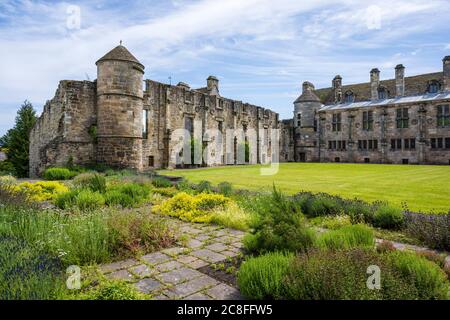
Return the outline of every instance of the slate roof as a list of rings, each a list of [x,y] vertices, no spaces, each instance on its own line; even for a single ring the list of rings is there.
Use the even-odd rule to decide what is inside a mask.
[[[443,92],[431,94],[427,94],[411,96],[407,96],[395,98],[390,98],[381,100],[369,101],[363,101],[350,103],[336,104],[331,104],[322,106],[319,110],[320,111],[336,110],[356,108],[370,107],[390,105],[395,104],[399,104],[417,102],[422,102],[438,100],[450,100],[450,91],[446,91],[448,92]]]
[[[140,63],[138,59],[131,54],[125,46],[119,45],[110,51],[97,61],[97,63],[101,61],[110,60],[118,60],[125,61],[134,62],[140,65],[141,65],[143,69],[145,67]]]
[[[443,72],[437,72],[435,73],[424,74],[415,76],[405,77],[405,96],[417,96],[425,94],[428,88],[429,81],[434,80],[443,81]],[[343,95],[349,90],[353,92],[356,102],[371,100],[371,93],[370,82],[346,85],[342,85],[342,93]],[[335,99],[333,89],[331,87],[314,90],[314,92],[320,99],[323,104],[328,105],[333,104]],[[388,98],[395,98],[395,79],[380,80],[380,86],[384,86],[388,91]]]
[[[313,91],[309,90],[305,90],[295,101],[294,103],[305,102],[321,102],[321,100],[319,98]]]

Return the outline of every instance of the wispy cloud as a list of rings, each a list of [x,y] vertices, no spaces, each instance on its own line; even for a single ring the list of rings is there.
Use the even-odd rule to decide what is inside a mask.
[[[102,0],[57,2],[23,0],[19,1],[5,0],[0,3],[0,39],[2,47],[0,66],[0,101],[5,118],[12,119],[13,106],[19,106],[22,100],[29,99],[38,107],[52,97],[60,79],[85,79],[87,74],[93,80],[96,76],[95,61],[121,40],[146,65],[146,77],[165,82],[170,75],[175,80],[201,86],[208,74],[216,74],[221,80],[222,93],[227,96],[270,107],[288,118],[291,114],[292,99],[304,80],[313,81],[317,87],[329,85],[333,76],[339,73],[344,77],[344,82],[366,81],[371,67],[392,68],[397,62],[407,65],[407,74],[440,70],[442,56],[449,54],[448,34],[450,30],[447,17],[450,13],[450,6],[447,0],[326,0],[308,1],[286,0],[233,0],[221,1],[199,0],[145,1],[106,1]],[[81,7],[81,28],[73,31],[67,28],[67,8],[70,4]],[[9,121],[1,120],[0,134],[7,129]],[[382,70],[384,77],[390,77],[394,70]]]

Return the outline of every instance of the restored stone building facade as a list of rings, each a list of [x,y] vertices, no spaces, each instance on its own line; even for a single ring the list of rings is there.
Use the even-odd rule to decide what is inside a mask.
[[[144,66],[121,44],[96,62],[98,73],[96,81],[61,81],[53,99],[47,102],[41,115],[30,135],[30,171],[32,176],[37,176],[47,167],[65,165],[70,162],[81,165],[97,163],[114,167],[146,170],[154,168],[255,163],[269,163],[278,153],[277,145],[272,145],[272,135],[278,127],[278,114],[265,108],[221,97],[219,90],[219,80],[211,75],[207,80],[207,87],[192,90],[185,82],[175,86],[143,79]],[[185,152],[192,145],[195,157]]]
[[[395,69],[395,79],[380,81],[380,71],[374,68],[370,73],[370,82],[351,85],[342,85],[342,78],[338,75],[333,79],[331,87],[315,90],[313,83],[304,82],[301,96],[294,103],[294,116],[290,126],[286,121],[281,124],[282,133],[280,159],[287,161],[310,162],[340,162],[373,163],[416,164],[450,164],[450,56],[443,58],[443,71],[405,78],[405,67],[399,64]]]

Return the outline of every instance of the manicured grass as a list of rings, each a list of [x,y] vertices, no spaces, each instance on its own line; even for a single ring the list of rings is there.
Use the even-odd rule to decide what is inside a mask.
[[[280,165],[278,173],[274,175],[260,175],[260,169],[264,167],[259,165],[218,167],[187,170],[163,170],[158,173],[173,176],[183,176],[193,182],[207,180],[216,185],[221,182],[226,181],[232,183],[234,188],[256,190],[271,190],[273,183],[281,190],[290,194],[296,193],[300,191],[323,192],[342,196],[348,198],[359,198],[370,202],[380,200],[387,201],[393,205],[401,208],[402,202],[406,202],[410,210],[431,212],[432,211],[447,212],[450,208],[450,166],[388,165],[366,164],[305,163],[284,163]]]

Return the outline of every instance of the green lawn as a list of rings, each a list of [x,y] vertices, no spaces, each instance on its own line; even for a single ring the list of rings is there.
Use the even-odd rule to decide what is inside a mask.
[[[301,191],[323,192],[340,195],[347,198],[358,198],[368,201],[385,200],[400,207],[405,201],[411,210],[447,212],[450,208],[450,166],[424,166],[402,165],[311,163],[282,163],[276,175],[264,176],[259,173],[262,166],[257,165],[247,166],[235,166],[182,170],[163,170],[159,173],[174,176],[183,176],[193,182],[207,180],[215,184],[225,181],[232,183],[235,188],[255,190],[266,190],[271,188],[273,184],[282,190],[291,194]]]

